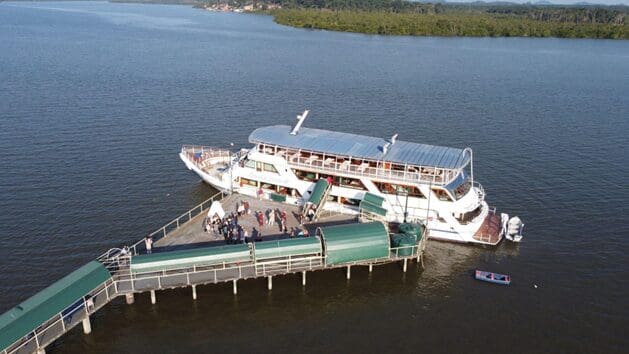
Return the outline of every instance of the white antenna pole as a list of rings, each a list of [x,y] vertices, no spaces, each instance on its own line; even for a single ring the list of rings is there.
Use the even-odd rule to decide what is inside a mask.
[[[309,112],[309,110],[305,110],[303,113],[303,114],[297,116],[298,121],[296,125],[290,133],[292,135],[297,135],[298,132],[300,128],[307,116]]]

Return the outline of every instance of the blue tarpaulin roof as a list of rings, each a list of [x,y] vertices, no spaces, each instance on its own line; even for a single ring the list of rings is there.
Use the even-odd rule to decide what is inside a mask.
[[[397,141],[392,145],[390,145],[385,155],[382,148],[388,141],[382,138],[374,137],[302,127],[297,135],[290,135],[291,127],[286,125],[275,125],[256,129],[249,135],[249,141],[254,144],[261,143],[296,149],[302,149],[317,152],[365,159],[376,160],[405,164],[452,169],[457,169],[463,167],[468,163],[470,158],[469,154],[462,149],[429,145],[402,141]]]

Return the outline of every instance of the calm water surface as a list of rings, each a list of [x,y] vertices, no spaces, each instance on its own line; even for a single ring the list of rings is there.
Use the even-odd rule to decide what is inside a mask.
[[[373,274],[357,268],[348,282],[341,271],[312,273],[304,289],[296,276],[276,278],[273,291],[267,293],[264,281],[241,281],[238,297],[232,296],[229,285],[200,287],[198,302],[191,299],[189,289],[159,292],[157,305],[151,306],[147,294],[138,296],[133,307],[118,301],[94,315],[92,335],[84,336],[79,327],[49,348],[51,353],[222,352],[564,352],[624,352],[628,345],[629,235],[628,216],[629,42],[595,40],[383,37],[299,30],[275,25],[269,17],[212,13],[179,6],[152,6],[100,3],[0,3],[0,311],[6,310],[112,246],[133,241],[208,197],[211,192],[176,156],[182,143],[247,146],[247,135],[257,126],[293,123],[295,114],[306,108],[312,109],[306,126],[388,137],[398,132],[402,140],[474,148],[475,177],[484,184],[490,203],[525,219],[527,239],[520,245],[504,243],[494,249],[431,242],[424,272],[413,265],[405,275],[397,264],[376,268]],[[512,274],[512,287],[490,286],[471,279],[476,267]]]

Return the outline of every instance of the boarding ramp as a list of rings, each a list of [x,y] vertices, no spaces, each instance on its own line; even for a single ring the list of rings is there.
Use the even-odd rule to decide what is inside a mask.
[[[383,206],[384,202],[384,198],[371,193],[367,192],[364,196],[359,205],[359,217],[362,222],[378,221],[386,224],[387,218],[387,210]]]
[[[0,316],[0,346],[2,354],[25,353],[32,353],[37,352],[48,345],[82,321],[88,321],[84,326],[85,332],[89,328],[89,316],[105,305],[116,295],[114,282],[110,273],[102,263],[95,261],[91,261],[8,311]]]

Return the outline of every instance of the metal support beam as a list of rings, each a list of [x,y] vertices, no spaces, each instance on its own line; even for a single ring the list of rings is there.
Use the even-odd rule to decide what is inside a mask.
[[[237,281],[235,278],[233,281],[233,294],[236,295],[237,293]]]
[[[156,304],[156,297],[155,290],[151,290],[150,293],[151,302],[152,304]]]
[[[126,302],[129,306],[130,305],[134,303],[134,293],[127,293],[128,294],[125,294]]]
[[[305,286],[306,284],[306,271],[303,271],[302,274],[302,286]]]
[[[351,278],[351,266],[348,265],[347,268],[347,272],[346,276],[348,280]]]
[[[89,316],[82,320],[82,322],[84,334],[90,334],[92,330],[91,328],[91,324]]]
[[[268,290],[272,290],[272,276],[268,276]]]
[[[194,301],[195,299],[196,301],[197,297],[196,285],[192,285],[192,297]]]

